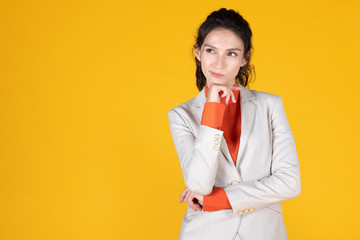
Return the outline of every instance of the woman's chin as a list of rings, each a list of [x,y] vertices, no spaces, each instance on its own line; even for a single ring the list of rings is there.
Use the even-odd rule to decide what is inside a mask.
[[[217,78],[213,79],[215,78],[208,78],[210,79],[206,79],[208,80],[206,81],[208,85],[216,84],[219,85],[231,85],[235,84],[235,80],[231,81],[227,80],[228,79]]]

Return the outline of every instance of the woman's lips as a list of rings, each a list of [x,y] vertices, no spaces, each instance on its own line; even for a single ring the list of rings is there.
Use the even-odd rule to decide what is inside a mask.
[[[212,75],[213,76],[217,78],[220,78],[224,76],[224,74],[221,74],[213,72],[210,71],[210,72]]]

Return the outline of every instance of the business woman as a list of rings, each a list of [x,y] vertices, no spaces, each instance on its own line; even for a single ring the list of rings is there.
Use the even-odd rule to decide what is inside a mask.
[[[273,94],[246,89],[253,69],[250,64],[252,45],[251,40],[252,32],[247,21],[237,12],[223,8],[211,13],[199,28],[195,45],[196,81],[199,93],[196,97],[170,110],[168,114],[171,133],[179,159],[186,187],[181,196],[180,202],[188,203],[188,209],[183,218],[179,239],[192,240],[234,240],[278,240],[287,239],[280,202],[298,196],[300,192],[300,177],[298,160],[293,136],[282,103],[282,98]]]

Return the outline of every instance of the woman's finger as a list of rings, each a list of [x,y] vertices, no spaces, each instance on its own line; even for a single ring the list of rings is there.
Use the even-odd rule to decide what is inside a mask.
[[[198,201],[200,205],[203,205],[203,195],[197,194],[195,194],[195,196]]]
[[[191,194],[190,194],[187,202],[188,202],[189,207],[190,207],[195,210],[194,205],[193,207],[194,203],[193,205],[193,200],[194,196]]]
[[[193,198],[192,194],[189,194],[188,198],[187,199],[188,206],[194,210],[196,210],[196,208],[194,206],[193,202]]]
[[[219,93],[220,99],[224,97],[225,97],[225,104],[227,105],[229,102],[231,97],[231,101],[234,103],[236,103],[236,98],[232,90],[240,90],[241,88],[242,87],[232,86],[228,86],[218,85],[213,88]]]
[[[186,195],[183,201],[184,202],[188,203],[188,199],[190,194],[191,194],[191,191],[188,191],[186,194]]]
[[[227,105],[230,99],[231,94],[229,94],[226,96],[225,103]]]
[[[235,86],[231,86],[229,87],[233,90],[241,90],[242,87]]]
[[[231,91],[230,90],[231,94],[231,98],[233,103],[236,103],[236,99],[234,93]]]
[[[183,202],[186,195],[189,190],[190,192],[190,189],[186,188],[185,188],[182,193],[180,197],[180,203]]]
[[[222,93],[220,97],[221,98],[226,97],[228,94],[228,89],[227,88],[223,88],[221,89]]]
[[[196,211],[197,210],[201,210],[201,208],[199,204],[197,203],[198,201],[195,196],[195,193],[191,193],[188,200],[190,201],[188,201],[189,207],[190,207],[194,210]]]

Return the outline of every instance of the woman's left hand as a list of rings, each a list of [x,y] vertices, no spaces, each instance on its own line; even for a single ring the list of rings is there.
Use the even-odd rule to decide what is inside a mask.
[[[196,211],[199,210],[199,212],[202,208],[203,204],[203,195],[197,194],[193,192],[188,188],[186,187],[183,191],[180,197],[180,203],[183,202],[184,202],[188,203],[189,207]]]

